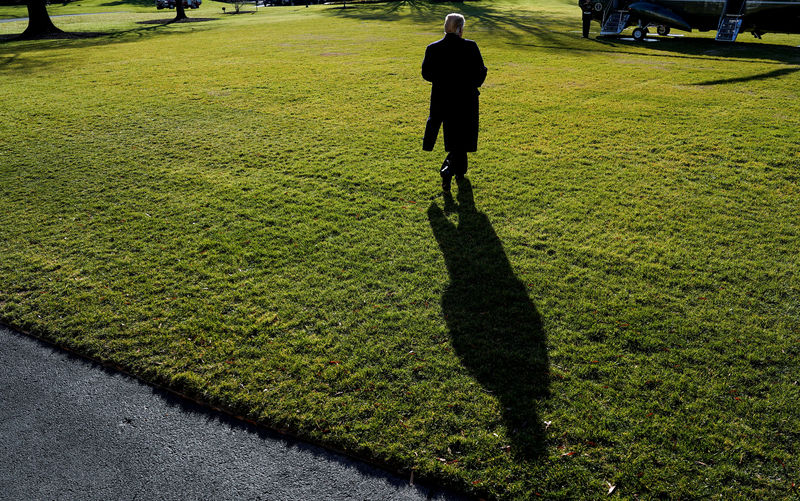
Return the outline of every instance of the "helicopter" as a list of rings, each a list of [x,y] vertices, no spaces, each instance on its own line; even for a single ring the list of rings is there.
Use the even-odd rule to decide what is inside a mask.
[[[717,30],[716,41],[734,42],[741,31],[749,31],[758,39],[767,32],[790,33],[800,33],[800,0],[579,0],[579,6],[591,6],[593,18],[601,23],[601,35],[618,35],[629,26],[635,26],[632,33],[634,40],[641,41],[647,37],[650,27],[655,27],[658,35],[667,36],[672,28],[690,32],[694,29],[701,31]]]

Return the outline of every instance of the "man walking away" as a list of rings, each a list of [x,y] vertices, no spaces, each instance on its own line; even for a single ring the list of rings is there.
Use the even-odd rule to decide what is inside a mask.
[[[432,83],[429,115],[423,140],[423,150],[432,151],[440,129],[443,124],[445,150],[448,154],[441,167],[442,187],[443,191],[450,191],[452,176],[461,180],[466,173],[468,165],[467,153],[477,151],[479,115],[479,89],[486,77],[487,69],[484,65],[480,51],[476,42],[462,38],[465,19],[461,14],[452,13],[446,16],[444,29],[445,34],[444,38],[427,46],[422,66],[422,77]]]

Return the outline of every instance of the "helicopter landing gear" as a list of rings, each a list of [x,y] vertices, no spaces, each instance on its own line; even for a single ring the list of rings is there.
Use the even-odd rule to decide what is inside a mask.
[[[658,25],[657,27],[657,31],[658,35],[663,36],[667,36],[670,32],[670,27],[668,26],[662,25]]]
[[[643,41],[649,32],[647,28],[645,27],[638,27],[633,30],[632,35],[635,41]]]

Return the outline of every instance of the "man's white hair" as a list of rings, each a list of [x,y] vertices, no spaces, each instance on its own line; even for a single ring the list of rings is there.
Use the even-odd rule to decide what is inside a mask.
[[[464,16],[458,13],[451,13],[446,16],[444,28],[445,33],[457,33],[463,30],[465,22]]]

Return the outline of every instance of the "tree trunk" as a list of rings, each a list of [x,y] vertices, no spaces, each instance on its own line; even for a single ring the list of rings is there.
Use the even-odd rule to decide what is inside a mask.
[[[174,20],[175,21],[179,21],[187,18],[185,11],[184,5],[183,4],[183,0],[176,0],[176,16]]]
[[[31,39],[42,37],[44,35],[56,33],[62,33],[62,31],[53,24],[46,9],[46,0],[28,0],[27,5],[29,21],[26,30],[21,34],[20,38]]]

